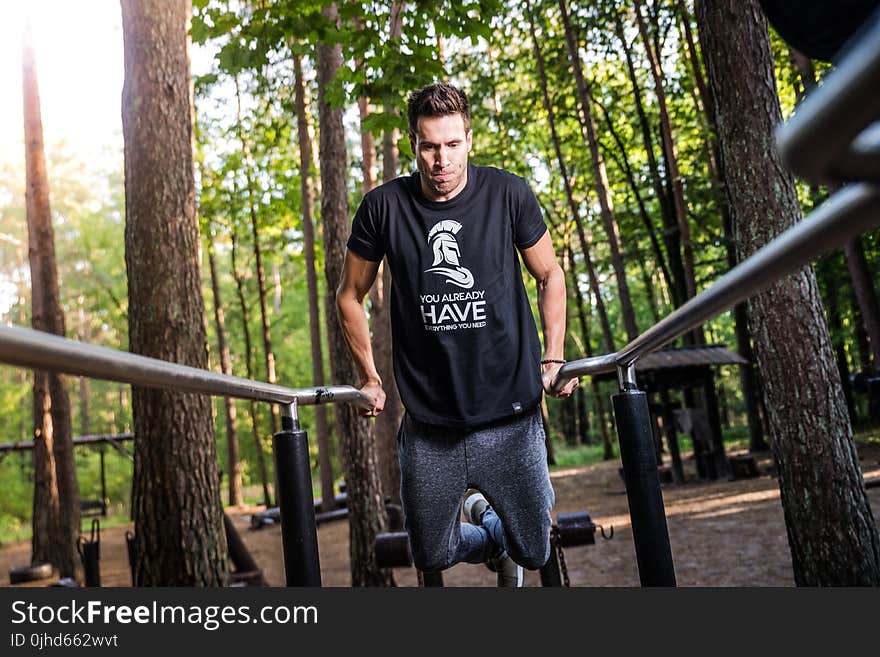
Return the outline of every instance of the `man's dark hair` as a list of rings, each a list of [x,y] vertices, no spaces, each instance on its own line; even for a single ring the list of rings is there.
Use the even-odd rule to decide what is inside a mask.
[[[461,113],[466,133],[470,130],[470,115],[469,104],[466,94],[459,88],[443,83],[436,83],[411,92],[407,101],[407,109],[409,130],[412,137],[416,134],[419,117],[426,117],[446,116]]]

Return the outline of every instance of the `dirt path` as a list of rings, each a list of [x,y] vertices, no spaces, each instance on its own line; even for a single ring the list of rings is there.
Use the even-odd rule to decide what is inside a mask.
[[[664,485],[663,491],[678,584],[684,586],[793,586],[791,564],[777,480],[768,474],[752,479],[706,483],[697,481],[692,462],[686,464],[687,485],[681,486]],[[588,510],[595,523],[614,528],[614,538],[608,542],[598,537],[596,545],[567,548],[565,557],[572,586],[638,586],[639,582],[623,484],[618,474],[618,461],[556,471],[552,476],[557,498],[554,514]],[[240,533],[271,586],[283,586],[284,579],[279,525],[271,525],[257,531],[250,530],[250,516],[257,508],[229,510]],[[338,521],[318,527],[323,585],[328,586],[350,586],[347,522]],[[130,579],[124,535],[125,527],[102,530],[101,578],[104,586],[130,586]],[[494,586],[494,575],[481,565],[460,564],[443,573],[446,586]],[[0,550],[0,584],[9,585],[9,568],[29,562],[30,542],[22,542]],[[880,478],[880,445],[860,449],[865,479]],[[398,586],[417,586],[414,569],[394,569]],[[868,491],[875,518],[880,517],[880,487],[872,487]],[[540,586],[538,572],[526,572],[526,586]],[[770,460],[766,456],[758,462],[762,472],[769,470]],[[52,580],[33,584],[45,585]]]

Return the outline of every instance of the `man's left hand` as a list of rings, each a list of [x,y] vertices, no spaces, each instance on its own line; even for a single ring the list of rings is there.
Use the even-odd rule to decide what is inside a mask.
[[[547,395],[559,398],[570,397],[579,384],[579,380],[575,378],[570,381],[558,392],[553,392],[552,385],[562,365],[557,363],[548,363],[542,366],[542,381],[544,390]]]

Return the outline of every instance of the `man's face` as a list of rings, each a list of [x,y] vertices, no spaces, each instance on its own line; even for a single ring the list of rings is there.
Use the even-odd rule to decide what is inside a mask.
[[[465,131],[463,116],[460,113],[446,116],[419,118],[417,133],[410,138],[420,175],[422,191],[432,201],[448,201],[464,189],[467,182],[467,163],[472,141],[472,131]]]

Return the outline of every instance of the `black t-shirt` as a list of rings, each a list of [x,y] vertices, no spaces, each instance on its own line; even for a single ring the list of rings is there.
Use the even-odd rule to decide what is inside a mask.
[[[431,424],[458,427],[472,427],[531,409],[541,401],[540,342],[523,281],[517,250],[533,246],[547,230],[537,201],[524,179],[497,168],[469,166],[466,188],[447,202],[431,202],[422,194],[418,174],[399,178],[373,190],[365,196],[354,218],[348,249],[371,262],[387,257],[393,280],[391,299],[394,372],[404,406],[415,419]]]

